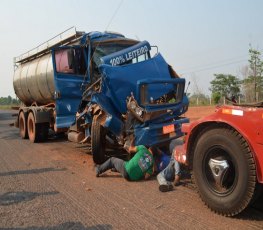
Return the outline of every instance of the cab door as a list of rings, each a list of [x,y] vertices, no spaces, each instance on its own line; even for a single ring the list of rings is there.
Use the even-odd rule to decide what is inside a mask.
[[[82,98],[83,90],[82,85],[86,83],[87,62],[86,56],[85,49],[77,46],[75,47],[69,47],[57,48],[52,50],[52,54],[54,73],[55,95],[54,95],[56,106],[56,128],[68,128],[75,120],[76,113]]]

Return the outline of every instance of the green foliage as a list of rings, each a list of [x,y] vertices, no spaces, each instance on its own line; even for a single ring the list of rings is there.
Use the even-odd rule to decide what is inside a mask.
[[[218,104],[221,98],[221,96],[219,92],[216,92],[212,93],[212,99],[215,104]]]
[[[263,62],[261,59],[261,52],[255,49],[254,49],[250,46],[249,52],[250,58],[248,61],[249,63],[249,73],[248,77],[244,79],[243,85],[246,97],[250,103],[251,102],[258,100],[258,99],[262,100],[263,96]]]
[[[201,93],[197,94],[199,93],[196,93],[190,96],[188,96],[190,104],[191,105],[208,105],[210,104],[210,100],[208,96]]]
[[[250,46],[249,52],[250,58],[248,61],[249,61],[249,66],[252,71],[253,75],[253,77],[262,77],[263,69],[263,62],[260,57],[261,56],[261,52],[255,49],[254,49]]]
[[[21,100],[13,98],[10,96],[6,97],[1,97],[0,100],[0,105],[19,105],[20,101]]]
[[[238,95],[240,92],[241,81],[235,76],[228,74],[214,74],[215,78],[215,79],[210,82],[211,86],[211,88],[209,89],[212,93],[212,95],[217,95],[216,98],[218,98],[218,95],[227,97],[231,97],[233,95]]]

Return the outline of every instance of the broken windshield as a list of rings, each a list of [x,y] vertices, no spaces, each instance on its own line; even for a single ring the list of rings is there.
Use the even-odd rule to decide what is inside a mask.
[[[100,59],[100,58],[108,55],[114,53],[138,43],[138,41],[132,40],[127,41],[125,40],[118,40],[120,41],[113,40],[115,41],[107,42],[102,42],[97,44],[95,50],[93,54],[93,60],[96,65],[97,66],[98,66],[102,63]]]

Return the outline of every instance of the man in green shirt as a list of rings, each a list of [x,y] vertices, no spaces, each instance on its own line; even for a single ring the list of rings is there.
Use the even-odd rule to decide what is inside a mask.
[[[114,168],[117,170],[116,171],[120,172],[123,177],[128,180],[135,181],[143,179],[148,179],[153,173],[154,160],[153,156],[153,152],[155,151],[153,147],[150,147],[148,150],[145,146],[142,145],[138,146],[132,146],[128,149],[130,153],[135,152],[137,153],[133,156],[133,158],[128,161],[125,161],[121,159],[113,157],[109,158],[107,161],[100,165],[96,165],[96,175],[97,177],[102,173],[110,169]]]

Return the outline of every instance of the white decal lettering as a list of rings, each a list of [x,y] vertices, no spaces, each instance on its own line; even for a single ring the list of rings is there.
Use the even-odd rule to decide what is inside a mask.
[[[143,47],[141,47],[135,50],[129,52],[124,55],[125,56],[121,55],[113,58],[109,61],[112,66],[114,66],[122,64],[135,58],[148,52],[149,51],[147,46],[146,45]]]

